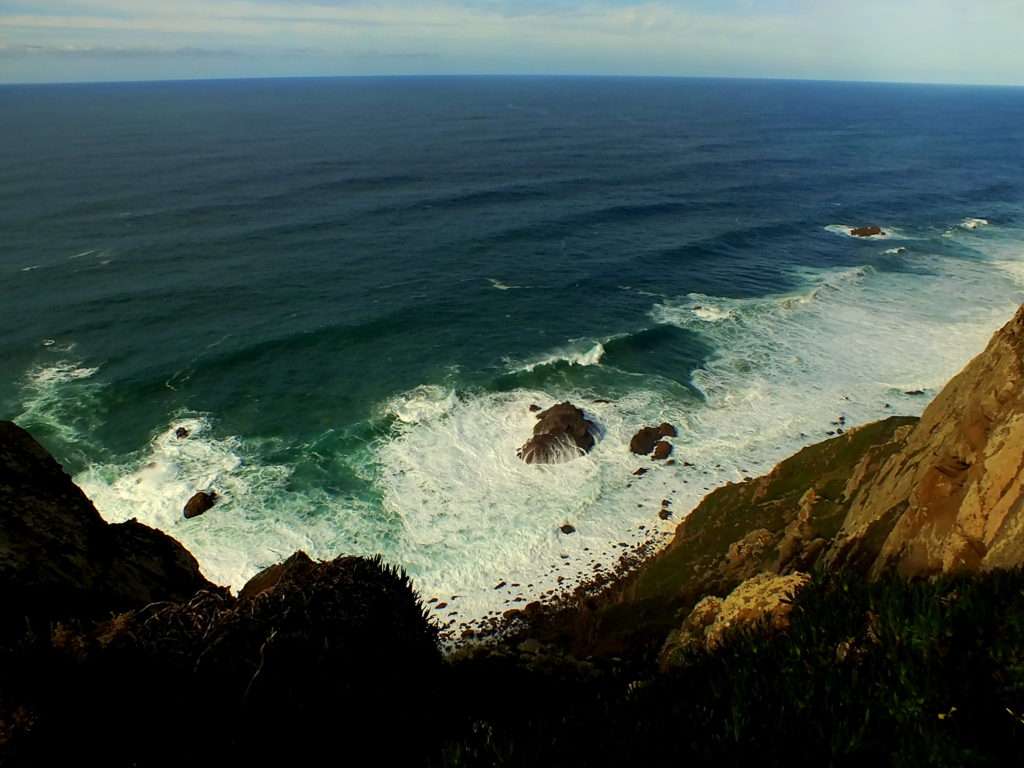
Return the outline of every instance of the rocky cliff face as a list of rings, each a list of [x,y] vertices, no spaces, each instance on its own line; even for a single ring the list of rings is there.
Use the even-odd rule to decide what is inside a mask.
[[[1024,334],[1024,307],[994,336],[987,348],[947,385],[926,410],[918,424],[904,436],[903,445],[875,470],[854,472],[844,492],[853,502],[825,563],[832,568],[848,565],[866,566],[873,577],[891,568],[905,576],[1011,567],[1024,563]]]
[[[89,500],[50,455],[28,433],[10,422],[0,422],[0,583],[4,596],[0,610],[0,631],[8,625],[23,626],[25,618],[97,618],[160,600],[186,600],[201,589],[217,590],[201,575],[195,558],[173,538],[133,521],[117,524],[106,524]]]

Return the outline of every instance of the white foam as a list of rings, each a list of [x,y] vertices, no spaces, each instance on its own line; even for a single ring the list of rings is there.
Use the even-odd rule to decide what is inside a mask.
[[[902,395],[908,389],[937,389],[984,346],[992,332],[1009,317],[1022,297],[1018,286],[994,279],[992,264],[922,256],[929,274],[880,273],[866,267],[840,271],[803,272],[800,277],[815,284],[810,290],[760,299],[728,301],[733,318],[713,325],[695,321],[692,310],[693,296],[656,306],[651,312],[655,321],[684,327],[704,336],[714,352],[707,364],[693,374],[692,383],[705,396],[706,406],[692,415],[689,445],[698,455],[747,456],[746,463],[762,466],[786,454],[796,442],[823,438],[842,414],[850,425],[897,413],[918,413],[928,400]]]
[[[588,391],[457,392],[442,386],[417,387],[381,405],[393,419],[392,431],[349,460],[380,496],[371,500],[337,496],[318,490],[293,491],[289,466],[263,464],[260,442],[215,434],[214,424],[202,415],[182,414],[126,463],[94,466],[76,478],[108,520],[136,517],[179,538],[198,558],[208,578],[237,588],[258,570],[302,548],[314,557],[378,553],[409,570],[425,598],[436,596],[450,605],[438,615],[445,621],[470,619],[512,607],[517,594],[532,600],[564,578],[592,572],[592,559],[611,564],[622,542],[632,544],[646,535],[638,527],[668,533],[711,487],[763,472],[801,446],[825,438],[841,414],[850,426],[891,415],[919,413],[929,398],[905,396],[905,390],[935,391],[986,343],[1024,297],[1024,263],[1019,245],[1005,245],[994,258],[958,259],[916,253],[906,259],[921,270],[893,273],[862,267],[840,270],[805,270],[794,275],[800,290],[753,300],[691,294],[655,303],[650,314],[655,322],[680,326],[703,337],[714,354],[691,378],[702,398],[682,399],[677,391],[638,390],[607,404]],[[529,405],[545,406],[567,399],[581,406],[600,427],[601,438],[591,453],[572,462],[550,466],[525,465],[515,455],[536,422]],[[678,425],[675,468],[629,454],[628,441],[639,426],[665,421]],[[95,370],[71,363],[37,371],[27,384],[60,393],[94,385]],[[599,364],[604,345],[589,339],[530,363]],[[222,494],[222,502],[201,517],[185,522],[181,507],[193,492],[210,486]],[[671,499],[675,518],[663,523],[656,517],[662,499]],[[193,432],[185,441],[173,437],[177,425]],[[565,522],[577,528],[571,536],[558,531]],[[631,473],[640,466],[652,469],[641,479]]]
[[[99,367],[86,367],[79,361],[61,360],[54,363],[34,367],[27,374],[23,382],[22,411],[14,420],[28,430],[41,427],[70,444],[85,441],[89,429],[97,425],[100,416],[96,407],[95,399],[102,384],[90,380],[98,371]],[[42,345],[50,347],[52,340],[46,339]]]
[[[354,500],[331,498],[324,492],[294,493],[288,486],[292,468],[258,461],[258,445],[248,445],[235,436],[217,437],[208,418],[197,415],[184,415],[171,422],[147,447],[124,463],[94,465],[73,478],[108,522],[119,522],[133,518],[164,531],[181,541],[197,559],[205,576],[213,582],[238,589],[259,570],[285,558],[300,548],[315,558],[332,558],[344,553],[369,554],[377,549],[358,542],[376,542],[386,537],[374,527],[374,514]],[[185,521],[182,506],[197,490],[214,489],[220,497],[215,507],[200,517]],[[184,426],[191,434],[179,440],[174,431]]]
[[[989,221],[982,218],[967,217],[958,225],[963,229],[972,231],[989,225]]]
[[[522,286],[510,285],[493,278],[488,278],[489,283],[496,289],[504,291],[511,290]]]
[[[703,297],[704,303],[698,304],[692,307],[692,311],[695,317],[700,320],[706,322],[717,322],[729,319],[734,315],[731,310],[722,308],[708,303],[710,301],[709,297]],[[700,295],[690,294],[693,298],[700,299]]]
[[[641,465],[653,467],[651,460],[629,454],[628,441],[642,420],[655,416],[682,424],[685,420],[682,404],[665,402],[652,393],[640,393],[612,403],[596,402],[583,393],[519,390],[507,393],[453,395],[454,406],[417,423],[396,422],[394,433],[375,447],[375,482],[381,491],[384,514],[400,521],[401,531],[391,555],[411,572],[425,597],[436,596],[448,602],[453,594],[462,596],[448,607],[464,618],[478,617],[490,609],[508,608],[516,594],[535,595],[556,585],[557,576],[590,569],[588,546],[594,556],[608,552],[620,542],[638,541],[638,523],[657,528],[660,499],[671,490],[656,473],[635,483],[631,472]],[[558,465],[526,465],[515,452],[528,438],[536,421],[528,406],[535,404],[545,407],[566,398],[582,407],[599,426],[602,436],[590,454]],[[522,589],[494,591],[499,581],[521,583]],[[577,532],[567,536],[558,530],[565,522],[573,525]],[[606,565],[614,555],[604,554],[601,558]]]
[[[40,265],[31,265],[23,267],[22,267],[20,271],[25,272],[33,271],[40,268],[42,266]]]
[[[887,249],[883,252],[886,255],[900,255],[906,252],[907,250],[906,248],[901,246],[902,247],[898,247]]]
[[[512,365],[512,370],[519,372],[529,372],[543,366],[565,363],[575,366],[592,366],[599,365],[606,351],[603,343],[584,340],[571,343],[568,347],[557,349],[529,362]]]
[[[402,422],[409,424],[419,423],[448,412],[453,408],[456,402],[454,392],[443,387],[431,385],[424,385],[391,399],[385,406],[385,413],[393,415]]]

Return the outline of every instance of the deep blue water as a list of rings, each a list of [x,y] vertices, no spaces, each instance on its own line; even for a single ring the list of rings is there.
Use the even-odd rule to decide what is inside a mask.
[[[907,389],[936,390],[1005,320],[1023,295],[1024,89],[715,80],[546,78],[372,78],[0,87],[0,413],[31,429],[67,466],[112,521],[134,516],[168,530],[191,547],[210,576],[234,583],[299,546],[317,555],[379,551],[410,569],[426,592],[465,592],[469,615],[504,604],[490,587],[500,579],[548,584],[564,553],[578,566],[658,527],[657,500],[675,491],[680,514],[714,484],[765,468],[800,444],[824,437],[839,414],[853,423],[924,407]],[[530,431],[529,405],[570,398],[589,410],[606,434],[592,456],[555,468],[526,468],[513,455]],[[633,429],[664,417],[681,424],[676,450],[699,470],[665,469],[627,489],[636,461],[624,450]],[[194,489],[219,488],[227,502],[194,522],[180,520],[181,506]],[[842,228],[872,222],[887,230],[885,239],[854,240]],[[571,540],[556,530],[566,520],[580,530]],[[194,430],[186,442],[171,435],[180,423]]]

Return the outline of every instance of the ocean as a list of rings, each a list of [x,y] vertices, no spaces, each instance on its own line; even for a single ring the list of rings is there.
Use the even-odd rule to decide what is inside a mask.
[[[843,429],[891,415],[916,414],[1024,300],[1024,89],[732,80],[489,77],[308,79],[0,87],[0,415],[26,427],[61,461],[109,522],[137,518],[182,540],[211,580],[238,588],[255,572],[302,548],[313,557],[378,553],[409,571],[422,595],[449,604],[434,613],[450,626],[502,611],[614,564],[624,547],[667,535],[710,488],[764,472],[795,449]],[[591,454],[560,466],[526,465],[515,456],[535,422],[529,408],[567,400],[585,408],[602,433]],[[678,425],[673,467],[629,454],[628,440],[639,427],[664,421]],[[222,501],[199,519],[184,520],[181,508],[195,490],[216,488]],[[850,226],[881,225],[884,236],[851,238]],[[662,499],[670,500],[674,518],[659,520]]]

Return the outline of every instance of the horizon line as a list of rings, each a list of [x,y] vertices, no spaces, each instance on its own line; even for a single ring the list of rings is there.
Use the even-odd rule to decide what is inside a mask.
[[[949,82],[901,80],[843,79],[807,77],[719,75],[611,74],[583,73],[402,73],[397,74],[263,75],[239,76],[231,77],[211,76],[97,80],[0,81],[0,87],[113,85],[138,85],[168,83],[270,81],[310,80],[431,79],[569,79],[664,80],[721,80],[730,81],[852,84],[1013,89],[1024,88],[1024,83]]]

